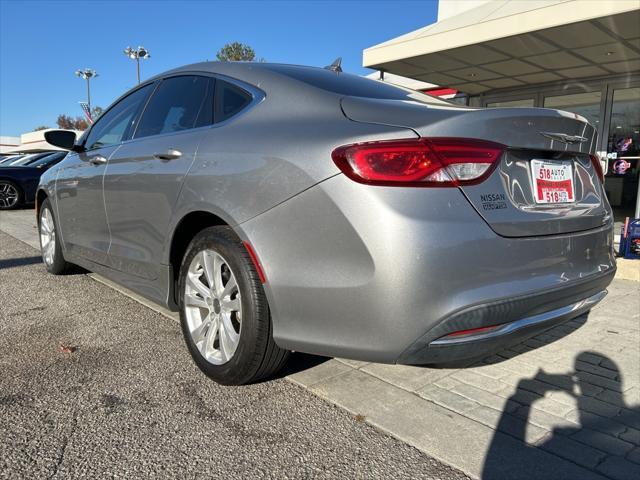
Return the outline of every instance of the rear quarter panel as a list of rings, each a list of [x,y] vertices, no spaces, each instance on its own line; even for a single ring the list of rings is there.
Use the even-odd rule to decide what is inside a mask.
[[[172,233],[183,217],[193,211],[208,211],[218,216],[231,225],[238,225],[265,212],[318,183],[341,172],[331,160],[331,151],[340,145],[377,139],[416,138],[416,134],[409,129],[353,122],[345,117],[340,108],[340,97],[317,89],[303,89],[299,92],[276,86],[266,92],[266,97],[249,111],[220,124],[212,126],[203,136],[193,165],[185,181],[170,226]],[[164,257],[168,262],[170,246],[168,238]]]

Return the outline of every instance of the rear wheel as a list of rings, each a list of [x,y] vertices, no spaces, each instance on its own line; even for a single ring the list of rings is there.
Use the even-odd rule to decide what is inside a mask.
[[[8,180],[0,180],[0,210],[8,210],[18,208],[24,201],[23,194],[21,188],[13,182]]]
[[[182,262],[179,281],[181,325],[188,349],[199,368],[218,383],[232,385],[251,383],[272,375],[283,366],[288,356],[288,351],[279,348],[273,340],[271,320],[268,305],[261,282],[249,255],[239,238],[227,227],[211,227],[202,231],[192,240]]]
[[[64,258],[62,250],[57,233],[57,228],[51,205],[48,199],[45,199],[40,208],[38,219],[38,225],[41,250],[43,261],[48,272],[57,275],[63,274],[70,270],[71,266]]]

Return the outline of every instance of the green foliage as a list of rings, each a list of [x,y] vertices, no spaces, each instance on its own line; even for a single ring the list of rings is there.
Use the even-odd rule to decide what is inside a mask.
[[[49,129],[50,127],[42,125],[43,126],[38,126],[32,131],[39,131]]]
[[[254,61],[256,56],[254,50],[249,46],[236,41],[225,45],[217,52],[216,57],[219,61],[225,62],[230,61]]]

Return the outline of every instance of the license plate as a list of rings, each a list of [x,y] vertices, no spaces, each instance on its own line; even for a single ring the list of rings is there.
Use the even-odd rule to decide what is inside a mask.
[[[531,164],[535,201],[539,204],[566,203],[570,203],[575,201],[572,169],[572,161],[549,161],[532,159]]]

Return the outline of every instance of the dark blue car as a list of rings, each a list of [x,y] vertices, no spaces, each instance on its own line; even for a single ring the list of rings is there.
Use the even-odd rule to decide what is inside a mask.
[[[40,177],[45,171],[62,160],[67,155],[67,151],[60,151],[44,156],[27,165],[13,166],[4,166],[0,167],[0,210],[5,210],[14,209],[26,204],[34,203],[36,189],[38,185]]]

